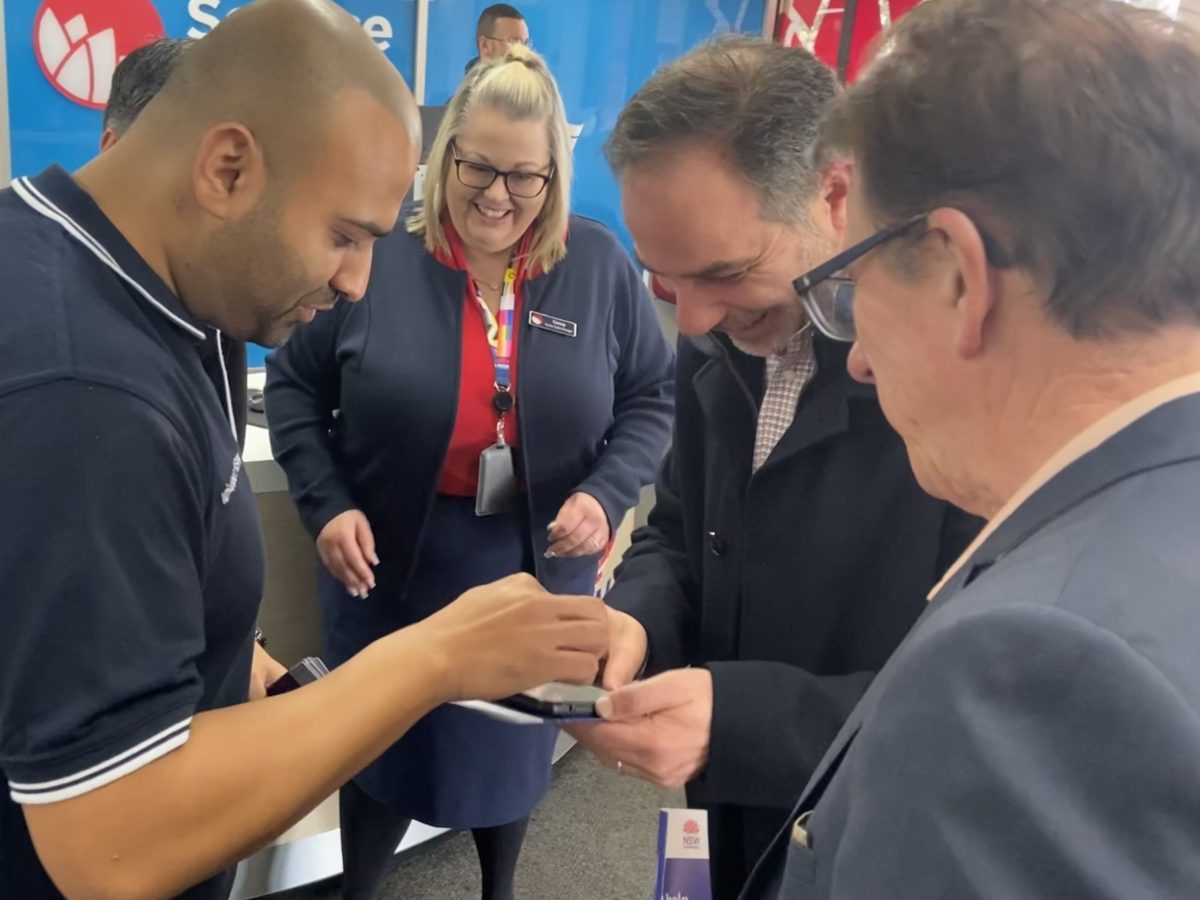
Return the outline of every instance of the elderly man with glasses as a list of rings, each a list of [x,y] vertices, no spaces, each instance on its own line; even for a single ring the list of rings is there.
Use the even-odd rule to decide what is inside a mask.
[[[689,802],[710,810],[714,896],[734,897],[852,708],[925,605],[925,595],[982,524],[921,490],[912,474],[903,444],[884,418],[874,388],[855,383],[846,372],[846,348],[815,329],[792,285],[795,278],[839,247],[845,220],[846,169],[830,161],[813,162],[818,120],[837,91],[834,75],[806,51],[742,37],[707,45],[659,71],[632,99],[617,123],[607,152],[621,183],[625,218],[643,264],[675,289],[680,332],[674,446],[657,483],[657,504],[646,527],[637,534],[608,598],[614,638],[603,681],[618,689],[644,669],[654,677],[611,694],[608,723],[574,729],[578,738],[616,770],[667,785],[687,784]]]
[[[827,137],[852,155],[856,173],[847,204],[847,251],[798,280],[809,314],[829,336],[854,343],[847,362],[854,379],[878,386],[882,408],[903,439],[921,485],[989,519],[986,528],[935,589],[927,611],[883,669],[830,748],[743,895],[746,900],[817,900],[821,898],[1179,898],[1200,896],[1200,663],[1195,644],[1200,624],[1200,350],[1200,45],[1195,31],[1153,13],[1104,0],[942,0],[924,5],[899,24],[869,75],[838,100],[827,122]]]

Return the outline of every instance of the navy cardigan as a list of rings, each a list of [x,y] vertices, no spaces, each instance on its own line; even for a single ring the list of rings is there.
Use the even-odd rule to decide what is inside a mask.
[[[350,508],[362,509],[372,525],[381,559],[411,575],[457,415],[466,273],[443,265],[424,249],[422,238],[399,231],[378,242],[366,298],[355,304],[344,302],[297,331],[288,344],[268,359],[265,398],[273,452],[288,477],[289,489],[306,529],[315,537],[331,519]],[[569,494],[585,490],[602,504],[614,529],[655,474],[669,438],[673,409],[673,354],[661,331],[647,293],[627,254],[603,226],[585,218],[571,217],[567,257],[547,273],[525,282],[517,352],[520,447],[538,576],[549,589],[576,583],[597,559],[544,560],[548,526]],[[578,325],[574,339],[530,325],[531,312],[541,312]]]

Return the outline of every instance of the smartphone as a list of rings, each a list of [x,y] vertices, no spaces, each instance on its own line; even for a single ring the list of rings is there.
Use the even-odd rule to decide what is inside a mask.
[[[327,675],[329,671],[321,659],[317,657],[307,657],[293,666],[282,676],[266,688],[267,696],[276,696],[296,689]]]
[[[595,702],[607,693],[601,688],[591,685],[576,685],[551,682],[497,701],[500,705],[545,719],[582,719],[597,718]]]

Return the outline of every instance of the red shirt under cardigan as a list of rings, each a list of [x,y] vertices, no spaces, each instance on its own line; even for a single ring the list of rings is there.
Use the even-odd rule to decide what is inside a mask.
[[[477,490],[480,453],[496,441],[497,414],[492,404],[495,388],[495,370],[491,347],[487,337],[487,325],[477,299],[473,279],[469,277],[463,299],[463,320],[458,409],[450,444],[446,454],[437,489],[440,495],[474,497]],[[518,374],[517,365],[518,336],[521,330],[523,285],[526,278],[525,266],[518,262],[515,286],[515,303],[511,341],[511,386],[515,401]],[[442,223],[450,248],[449,253],[436,255],[440,262],[455,269],[467,271],[465,249],[461,238],[447,216]],[[518,418],[519,409],[515,404],[505,418],[505,439],[508,444],[517,446],[519,437]],[[518,259],[527,256],[528,235],[519,243]]]

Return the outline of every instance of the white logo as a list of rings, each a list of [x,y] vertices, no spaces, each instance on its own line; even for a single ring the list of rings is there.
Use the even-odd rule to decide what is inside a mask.
[[[741,31],[743,22],[747,13],[749,5],[749,0],[742,0],[737,14],[734,23],[730,23],[728,18],[720,6],[719,0],[706,0],[706,6],[714,20],[714,34],[723,34],[732,31]]]
[[[33,46],[36,58],[45,76],[56,89],[75,103],[101,110],[108,100],[113,72],[122,58],[134,49],[163,35],[163,26],[152,0],[44,0],[35,17]]]
[[[227,505],[236,489],[238,484],[242,463],[240,453],[235,455],[231,475],[221,495],[221,499],[222,505]]]
[[[201,38],[218,25],[220,18],[234,11],[235,7],[227,7],[222,11],[222,0],[189,0],[187,8],[189,17],[195,24],[188,30],[187,35],[194,39]],[[354,16],[369,36],[383,52],[388,50],[394,35],[394,29],[392,23],[385,15],[370,15],[364,20]]]

